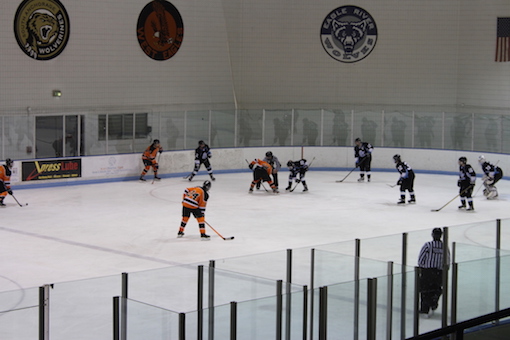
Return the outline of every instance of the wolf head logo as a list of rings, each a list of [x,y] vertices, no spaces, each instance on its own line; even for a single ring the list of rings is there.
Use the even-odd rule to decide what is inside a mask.
[[[345,22],[334,20],[332,23],[332,31],[334,36],[342,45],[345,53],[350,54],[352,53],[357,42],[363,39],[366,33],[367,24],[365,20],[358,22]]]

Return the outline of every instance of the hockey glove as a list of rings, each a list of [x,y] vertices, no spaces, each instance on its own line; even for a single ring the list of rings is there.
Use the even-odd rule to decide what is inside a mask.
[[[249,168],[252,169],[253,169],[254,165],[255,164],[249,164]]]
[[[163,151],[161,148],[159,151],[160,155]]]
[[[10,189],[7,190],[7,191],[9,195],[13,195],[13,191]]]
[[[301,181],[300,179],[296,178],[295,182],[298,183],[302,182]]]
[[[459,180],[457,184],[459,188],[460,186],[461,188],[461,181]]]
[[[397,183],[397,185],[402,185],[403,180],[401,179],[399,179]]]

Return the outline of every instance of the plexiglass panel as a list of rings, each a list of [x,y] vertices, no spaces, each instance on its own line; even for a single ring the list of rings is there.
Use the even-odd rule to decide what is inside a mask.
[[[382,139],[383,141],[382,132],[382,112],[362,111],[354,111],[354,138],[361,138],[362,142],[367,142],[375,146],[382,146]]]
[[[126,340],[163,339],[179,339],[179,315],[178,313],[154,306],[129,299],[126,299],[126,309],[127,313],[126,318]]]
[[[419,148],[438,149],[442,149],[444,137],[443,134],[443,114],[436,112],[415,112],[413,124],[414,138],[413,143],[411,147]]]
[[[52,340],[77,339],[105,339],[110,337],[113,331],[112,320],[112,296],[120,296],[121,288],[121,275],[116,276],[62,283],[54,284],[52,288],[49,292],[50,298],[50,332]]]
[[[411,144],[412,139],[413,123],[413,112],[390,111],[392,112],[384,112],[384,146],[389,147],[405,147]]]

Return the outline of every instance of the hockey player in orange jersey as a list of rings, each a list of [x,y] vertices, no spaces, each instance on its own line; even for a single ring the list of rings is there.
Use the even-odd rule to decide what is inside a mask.
[[[250,186],[249,192],[252,193],[255,186],[258,182],[267,182],[270,186],[274,193],[278,193],[278,190],[275,185],[271,179],[272,170],[272,166],[268,163],[259,159],[256,159],[249,163],[249,167],[253,172],[253,180]]]
[[[141,174],[139,179],[142,181],[145,181],[144,177],[152,166],[154,175],[154,180],[160,180],[161,178],[157,176],[159,165],[156,158],[158,152],[161,154],[163,150],[158,139],[154,139],[153,143],[146,149],[142,156],[142,160],[145,167]]]
[[[3,202],[8,193],[9,194],[12,195],[12,190],[10,185],[10,181],[11,171],[13,165],[13,161],[9,158],[7,158],[5,162],[7,164],[0,166],[0,207],[4,207],[5,205]]]
[[[183,199],[182,203],[183,207],[181,224],[179,229],[177,237],[180,238],[184,236],[184,231],[191,214],[196,218],[199,224],[200,235],[202,240],[209,240],[210,236],[206,234],[205,225],[205,218],[204,216],[209,195],[208,192],[211,187],[211,182],[206,180],[201,187],[186,188],[183,195]]]

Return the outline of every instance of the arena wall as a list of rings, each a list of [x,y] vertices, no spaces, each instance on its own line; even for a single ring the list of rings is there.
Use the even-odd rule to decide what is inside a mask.
[[[263,158],[266,152],[270,150],[277,156],[282,164],[282,173],[287,171],[286,164],[288,160],[296,160],[303,157],[313,164],[310,170],[333,171],[345,171],[338,176],[340,180],[346,171],[350,171],[354,166],[353,147],[291,147],[263,148],[235,148],[213,149],[211,163],[215,173],[223,173],[243,171],[249,172],[246,161],[250,161],[255,158]],[[81,158],[82,170],[81,177],[70,179],[21,181],[21,161],[15,161],[11,181],[14,186],[21,187],[30,187],[60,185],[70,185],[111,181],[137,180],[143,168],[140,154],[125,154],[121,155],[93,156]],[[372,167],[373,171],[395,171],[392,156],[397,153],[401,155],[403,160],[409,163],[416,172],[457,175],[458,170],[458,157],[465,156],[478,174],[482,173],[477,161],[480,154],[475,152],[384,148],[375,148],[373,156]],[[186,175],[192,171],[194,162],[194,151],[187,151],[162,152],[159,160],[160,170],[159,174],[163,177],[178,177]],[[510,166],[510,155],[496,154],[483,154],[493,164],[497,163],[506,174]],[[152,179],[152,169],[146,177],[148,181]],[[203,165],[200,172],[205,174]],[[59,158],[51,161],[60,162]]]

